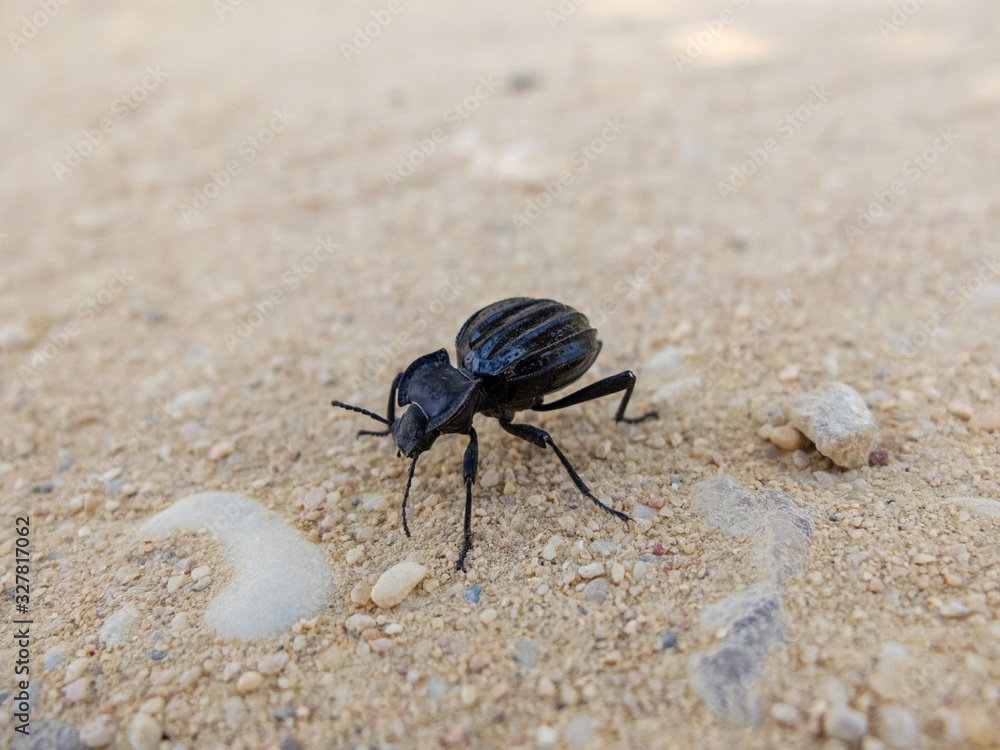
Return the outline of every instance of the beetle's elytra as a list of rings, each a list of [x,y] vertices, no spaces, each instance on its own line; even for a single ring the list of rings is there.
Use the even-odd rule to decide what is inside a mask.
[[[658,416],[652,410],[635,419],[623,416],[637,379],[631,370],[610,376],[551,403],[543,403],[543,397],[576,381],[591,367],[602,347],[586,317],[568,306],[547,299],[511,298],[487,306],[468,319],[455,339],[459,367],[453,367],[445,348],[418,358],[394,378],[390,390],[386,417],[334,400],[332,405],[361,413],[388,426],[382,431],[360,431],[358,435],[391,435],[400,454],[412,459],[403,500],[402,517],[405,534],[410,535],[406,519],[406,505],[418,455],[429,449],[440,435],[454,433],[470,437],[463,461],[463,479],[466,490],[464,537],[456,567],[462,571],[471,545],[472,488],[477,476],[478,442],[472,419],[477,413],[496,418],[504,430],[541,448],[551,447],[580,492],[605,511],[626,522],[630,517],[603,504],[591,491],[547,432],[533,425],[513,423],[515,413],[522,410],[551,411],[624,391],[614,420],[635,423]],[[395,408],[410,406],[397,420]]]

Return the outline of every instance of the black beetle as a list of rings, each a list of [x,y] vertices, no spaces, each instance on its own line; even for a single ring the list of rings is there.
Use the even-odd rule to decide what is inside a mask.
[[[396,377],[391,385],[386,418],[359,407],[333,400],[332,405],[363,414],[389,426],[383,431],[360,431],[358,435],[391,435],[400,454],[412,459],[403,500],[402,517],[405,534],[410,535],[406,519],[406,504],[418,456],[429,448],[440,435],[454,433],[470,436],[463,462],[463,479],[466,490],[464,540],[456,568],[464,570],[465,558],[471,547],[471,518],[472,488],[477,476],[478,442],[472,419],[478,413],[497,418],[504,430],[541,448],[550,445],[579,491],[604,510],[627,523],[629,516],[609,507],[596,498],[548,433],[533,425],[512,423],[515,413],[522,410],[552,411],[622,391],[625,391],[614,420],[635,423],[659,416],[652,410],[635,419],[623,416],[637,379],[631,370],[610,376],[551,403],[543,403],[543,396],[565,387],[582,376],[596,360],[602,346],[586,317],[568,306],[547,299],[511,298],[487,306],[470,317],[456,337],[458,368],[452,366],[445,348],[418,358]],[[410,406],[398,419],[394,416],[397,407]]]

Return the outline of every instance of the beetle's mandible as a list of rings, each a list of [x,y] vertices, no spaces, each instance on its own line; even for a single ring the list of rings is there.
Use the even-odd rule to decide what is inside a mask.
[[[513,423],[515,413],[522,410],[551,411],[624,391],[614,420],[635,423],[658,416],[653,410],[635,419],[624,415],[637,378],[631,370],[610,376],[551,403],[543,403],[543,397],[576,381],[591,367],[602,347],[586,317],[568,306],[548,299],[511,298],[487,306],[470,317],[456,337],[458,367],[453,367],[445,348],[418,358],[394,378],[390,390],[386,417],[336,400],[331,405],[364,414],[388,426],[382,431],[360,431],[358,435],[391,435],[400,454],[412,459],[403,499],[402,518],[405,533],[410,536],[406,518],[406,505],[417,459],[440,435],[454,433],[470,437],[463,461],[463,478],[466,494],[463,543],[456,567],[462,571],[472,543],[471,526],[472,488],[477,476],[478,442],[472,419],[477,413],[496,418],[504,430],[539,447],[551,447],[579,491],[605,511],[628,523],[629,516],[602,503],[591,491],[547,432],[533,425]],[[396,408],[410,407],[397,419]]]

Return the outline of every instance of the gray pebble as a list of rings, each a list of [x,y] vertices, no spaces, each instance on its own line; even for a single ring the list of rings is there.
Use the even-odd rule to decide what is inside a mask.
[[[587,600],[599,605],[604,603],[608,597],[609,589],[609,584],[605,578],[596,578],[588,583],[584,588],[584,596]]]
[[[516,639],[514,644],[515,652],[513,656],[513,660],[521,669],[526,670],[534,668],[537,662],[538,652],[538,645],[533,641],[523,637]]]

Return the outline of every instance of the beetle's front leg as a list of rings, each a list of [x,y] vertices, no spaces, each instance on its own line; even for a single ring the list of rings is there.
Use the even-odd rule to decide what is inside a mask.
[[[463,480],[466,491],[466,500],[464,524],[464,536],[463,545],[457,562],[456,569],[465,571],[465,559],[472,546],[471,523],[472,501],[472,487],[476,480],[478,464],[478,440],[476,430],[470,427],[469,436],[469,442],[463,460]]]

